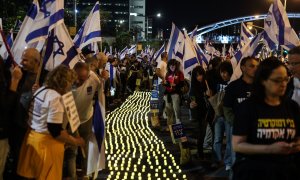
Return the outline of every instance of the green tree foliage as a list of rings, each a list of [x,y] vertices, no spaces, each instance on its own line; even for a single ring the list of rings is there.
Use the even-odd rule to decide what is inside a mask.
[[[116,37],[116,42],[114,47],[115,47],[119,50],[123,49],[125,46],[129,46],[131,41],[131,37],[129,32],[119,32]]]

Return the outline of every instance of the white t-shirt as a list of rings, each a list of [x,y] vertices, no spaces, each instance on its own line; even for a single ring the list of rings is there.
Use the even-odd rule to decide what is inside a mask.
[[[161,71],[164,76],[165,77],[167,70],[167,63],[164,61],[160,61],[157,66],[157,69],[160,69],[160,73]],[[158,77],[158,83],[159,85],[162,81],[162,79]]]
[[[300,79],[295,77],[294,78],[294,82],[293,80],[294,86],[294,90],[293,94],[292,99],[297,102],[297,103],[300,107]]]
[[[46,87],[42,86],[44,87],[39,88],[34,95],[39,94],[35,97],[33,101],[33,105],[29,110],[29,126],[37,132],[44,133],[49,133],[47,125],[47,123],[60,124],[64,123],[63,122],[64,112],[64,108],[63,104],[61,100],[61,96],[59,93],[52,89],[43,89]]]
[[[90,71],[89,78],[79,87],[74,91],[73,92],[75,102],[78,113],[81,123],[83,123],[87,121],[92,117],[93,113],[93,98],[95,94],[95,92],[99,90],[100,86],[100,81],[98,77],[94,72]]]

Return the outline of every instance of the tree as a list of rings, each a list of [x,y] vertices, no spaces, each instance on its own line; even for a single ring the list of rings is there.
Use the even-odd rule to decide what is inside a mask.
[[[29,7],[31,3],[30,4],[27,0],[23,1],[11,1],[5,0],[2,5],[0,9],[1,15],[3,22],[2,21],[3,27],[3,28],[5,31],[9,31],[10,29],[14,27],[16,20],[18,19],[22,21],[24,18]]]
[[[129,46],[131,41],[131,37],[129,33],[130,32],[121,32],[117,34],[116,38],[116,42],[115,47],[120,50],[124,48],[125,46]]]

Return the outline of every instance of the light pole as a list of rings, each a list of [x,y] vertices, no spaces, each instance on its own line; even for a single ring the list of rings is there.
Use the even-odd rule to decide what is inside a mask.
[[[74,25],[77,30],[77,4],[76,0],[74,0]]]
[[[256,33],[255,35],[257,35],[257,29],[256,28],[264,30],[264,28],[259,26],[257,26],[252,24],[254,23],[250,22],[245,23],[247,24],[247,28],[250,30],[254,29]],[[254,28],[253,29],[253,27],[254,27]]]
[[[155,17],[160,18],[161,17],[161,13],[158,13],[155,15],[146,16],[146,20],[147,24],[146,29],[146,41],[150,40],[149,39],[148,35],[149,37],[149,17]]]

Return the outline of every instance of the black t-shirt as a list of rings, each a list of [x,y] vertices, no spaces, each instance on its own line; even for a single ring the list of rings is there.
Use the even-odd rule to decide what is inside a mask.
[[[219,81],[221,82],[217,83],[217,93],[222,92],[224,92],[226,88],[228,85],[228,81]]]
[[[293,101],[288,99],[283,101],[280,105],[276,106],[271,106],[263,102],[257,103],[252,97],[241,104],[236,114],[233,127],[233,135],[242,136],[247,136],[247,142],[253,144],[268,145],[277,142],[282,141],[290,143],[295,140],[295,138],[300,136],[300,114],[299,107],[297,103]],[[246,155],[237,153],[237,158],[242,157],[269,158],[265,155]]]
[[[228,107],[232,108],[234,113],[236,113],[237,110],[241,102],[242,102],[245,100],[250,97],[252,90],[252,86],[251,84],[247,84],[243,79],[242,81],[242,77],[232,82],[227,86],[225,90],[225,94],[223,102],[224,107]]]

